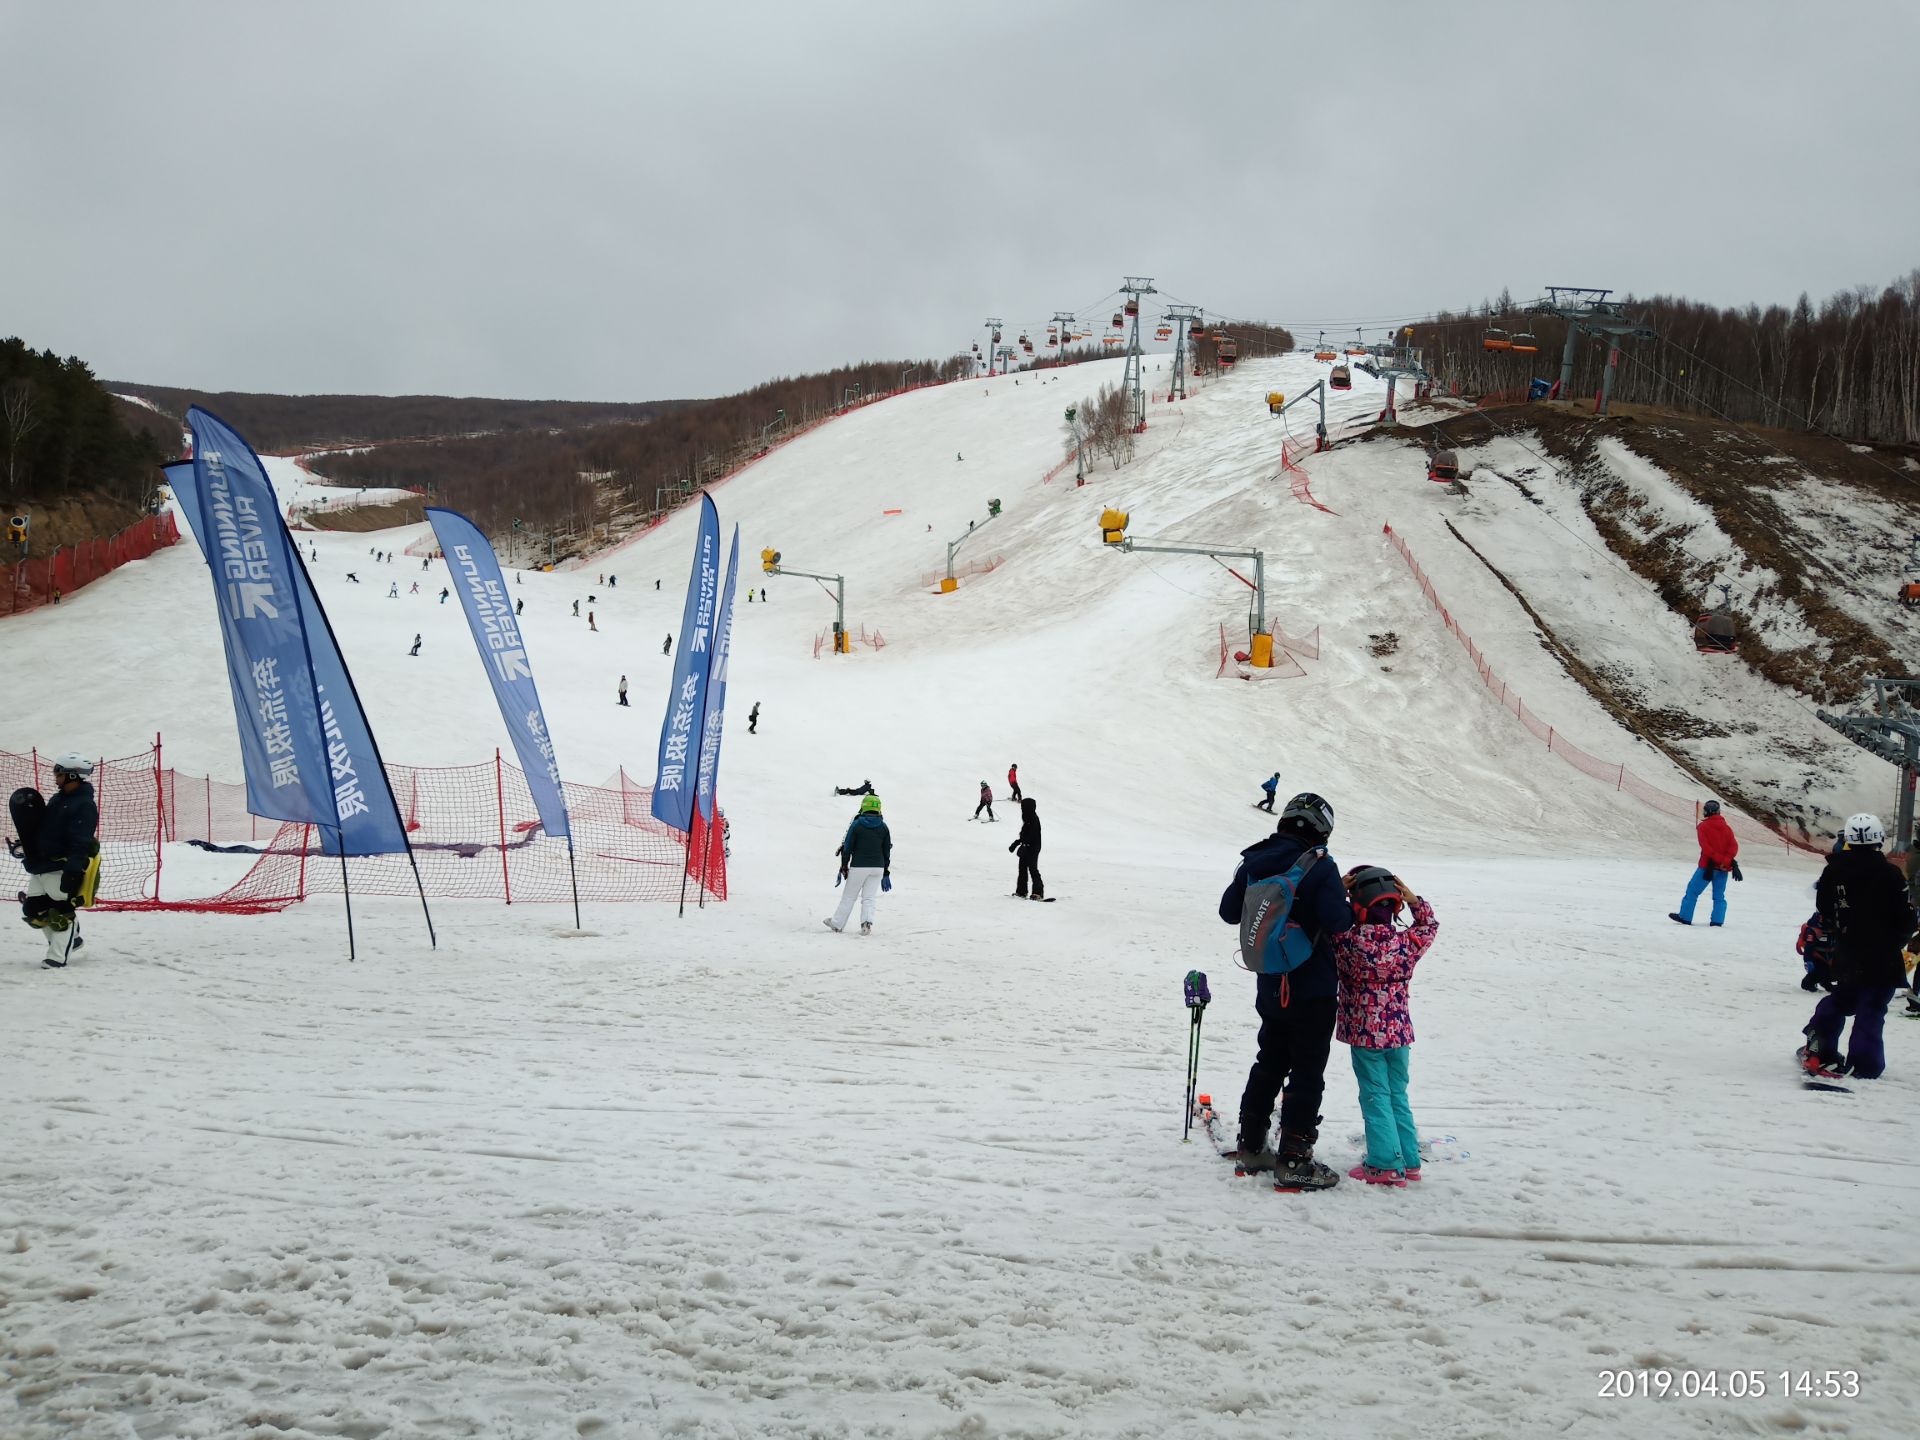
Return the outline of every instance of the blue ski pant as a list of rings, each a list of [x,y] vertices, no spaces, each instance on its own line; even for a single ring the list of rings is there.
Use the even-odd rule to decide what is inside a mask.
[[[1847,1016],[1854,1018],[1846,1054],[1849,1072],[1861,1079],[1879,1078],[1886,1068],[1883,1035],[1885,1011],[1896,990],[1892,986],[1865,987],[1842,983],[1820,1000],[1807,1029],[1810,1047],[1823,1058],[1839,1056],[1839,1039]]]
[[[1712,870],[1702,867],[1695,870],[1688,883],[1678,912],[1684,921],[1691,923],[1698,900],[1710,884],[1712,891],[1710,919],[1714,925],[1722,924],[1727,916],[1726,889],[1730,872],[1722,870]]]
[[[1350,1055],[1359,1090],[1359,1100],[1366,1131],[1366,1164],[1388,1170],[1413,1170],[1421,1165],[1417,1132],[1407,1093],[1410,1063],[1410,1046],[1382,1049],[1350,1048]]]

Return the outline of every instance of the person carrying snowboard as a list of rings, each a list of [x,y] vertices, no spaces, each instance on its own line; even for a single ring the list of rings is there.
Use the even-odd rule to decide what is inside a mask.
[[[983,779],[979,786],[979,800],[974,813],[971,819],[978,820],[983,809],[986,813],[989,822],[995,820],[992,808],[993,797],[988,782]]]
[[[1861,813],[1849,817],[1843,829],[1844,848],[1830,857],[1815,886],[1816,906],[1834,941],[1833,989],[1821,999],[1804,1030],[1807,1040],[1797,1055],[1809,1075],[1878,1079],[1885,1071],[1883,1028],[1886,1007],[1905,978],[1901,949],[1920,921],[1902,876],[1882,852],[1885,831],[1877,815]],[[1840,1048],[1840,1034],[1848,1015],[1854,1018],[1844,1060]]]
[[[1018,864],[1015,897],[1041,901],[1045,899],[1044,884],[1037,864],[1042,845],[1042,834],[1035,800],[1023,797],[1020,801],[1022,813],[1021,829],[1017,838],[1007,849],[1017,855]],[[1029,896],[1029,878],[1032,882]]]
[[[865,796],[836,853],[840,861],[839,874],[844,893],[834,916],[822,922],[836,933],[844,930],[857,897],[861,906],[860,934],[867,935],[872,932],[877,895],[890,887],[891,837],[882,814],[881,798],[871,792]]]
[[[1438,928],[1432,907],[1383,867],[1362,865],[1343,878],[1355,925],[1333,942],[1339,981],[1335,1037],[1349,1046],[1366,1133],[1366,1154],[1349,1175],[1366,1183],[1399,1186],[1422,1178],[1417,1132],[1407,1095],[1409,1054],[1414,1038],[1407,991],[1415,966],[1432,944]],[[1393,922],[1404,904],[1410,910],[1410,928],[1402,930]]]
[[[870,779],[865,779],[859,787],[836,787],[835,794],[839,796],[872,796],[876,794]]]
[[[1009,789],[1008,799],[1017,802],[1022,801],[1023,795],[1017,778],[1017,764],[1010,764],[1007,776],[1007,781]]]
[[[1679,910],[1669,914],[1669,918],[1683,925],[1692,925],[1696,905],[1702,893],[1711,885],[1712,891],[1710,926],[1723,926],[1726,916],[1726,887],[1728,875],[1741,880],[1737,859],[1739,844],[1717,801],[1709,799],[1702,808],[1703,817],[1696,828],[1700,852],[1697,868],[1688,883]]]
[[[757,723],[760,711],[760,703],[756,700],[751,707],[748,718],[749,722],[749,734],[757,734]]]
[[[89,905],[98,875],[98,811],[90,778],[93,762],[72,752],[54,762],[55,793],[50,801],[41,802],[37,790],[15,791],[11,808],[20,836],[9,842],[9,851],[23,863],[29,881],[22,895],[22,918],[48,935],[43,968],[65,968],[72,953],[83,946],[75,907]]]
[[[1272,776],[1259,787],[1264,793],[1264,800],[1256,803],[1254,808],[1261,808],[1269,813],[1273,813],[1276,800],[1278,783],[1280,778],[1279,772],[1275,772]]]
[[[1247,1172],[1274,1170],[1276,1189],[1311,1190],[1328,1189],[1339,1181],[1334,1171],[1314,1160],[1327,1065],[1335,1026],[1338,982],[1332,942],[1354,926],[1354,915],[1337,865],[1325,851],[1335,819],[1330,804],[1314,793],[1294,795],[1282,810],[1274,835],[1241,851],[1241,861],[1222,896],[1217,912],[1224,923],[1241,925],[1249,885],[1289,875],[1302,860],[1311,861],[1300,871],[1286,923],[1298,926],[1311,952],[1287,973],[1259,973],[1255,1007],[1261,1021],[1256,1058],[1241,1099],[1236,1147],[1226,1156]],[[1267,1138],[1276,1100],[1280,1101],[1279,1150],[1272,1150]]]

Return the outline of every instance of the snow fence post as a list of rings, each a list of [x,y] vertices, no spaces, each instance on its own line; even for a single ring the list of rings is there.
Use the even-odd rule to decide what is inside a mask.
[[[162,735],[157,731],[153,749],[153,768],[156,802],[156,863],[153,899],[156,903],[160,901],[166,821],[164,779],[161,766],[162,756]]]
[[[510,877],[508,867],[504,818],[503,777],[501,752],[496,746],[496,793],[499,821],[500,849],[505,903],[511,905]]]

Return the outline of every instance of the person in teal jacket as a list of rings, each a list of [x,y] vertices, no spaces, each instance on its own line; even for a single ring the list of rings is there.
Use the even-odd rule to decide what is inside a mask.
[[[871,934],[878,894],[890,885],[891,836],[882,814],[882,803],[878,794],[868,794],[861,802],[860,811],[849,826],[837,853],[840,862],[839,875],[844,894],[835,915],[823,921],[827,928],[840,933],[848,923],[856,897],[861,901],[861,935]]]

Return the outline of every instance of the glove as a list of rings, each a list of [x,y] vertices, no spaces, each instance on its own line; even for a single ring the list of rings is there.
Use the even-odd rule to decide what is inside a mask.
[[[836,873],[835,888],[838,888],[846,878],[846,872],[843,870]]]
[[[1017,840],[1008,846],[1008,853],[1015,853],[1018,847],[1018,842]]]
[[[1744,878],[1737,860],[1731,862],[1730,868],[1732,879],[1736,882],[1741,882]]]
[[[883,875],[881,888],[883,892],[890,892],[892,888],[890,875],[890,871],[883,871]]]

